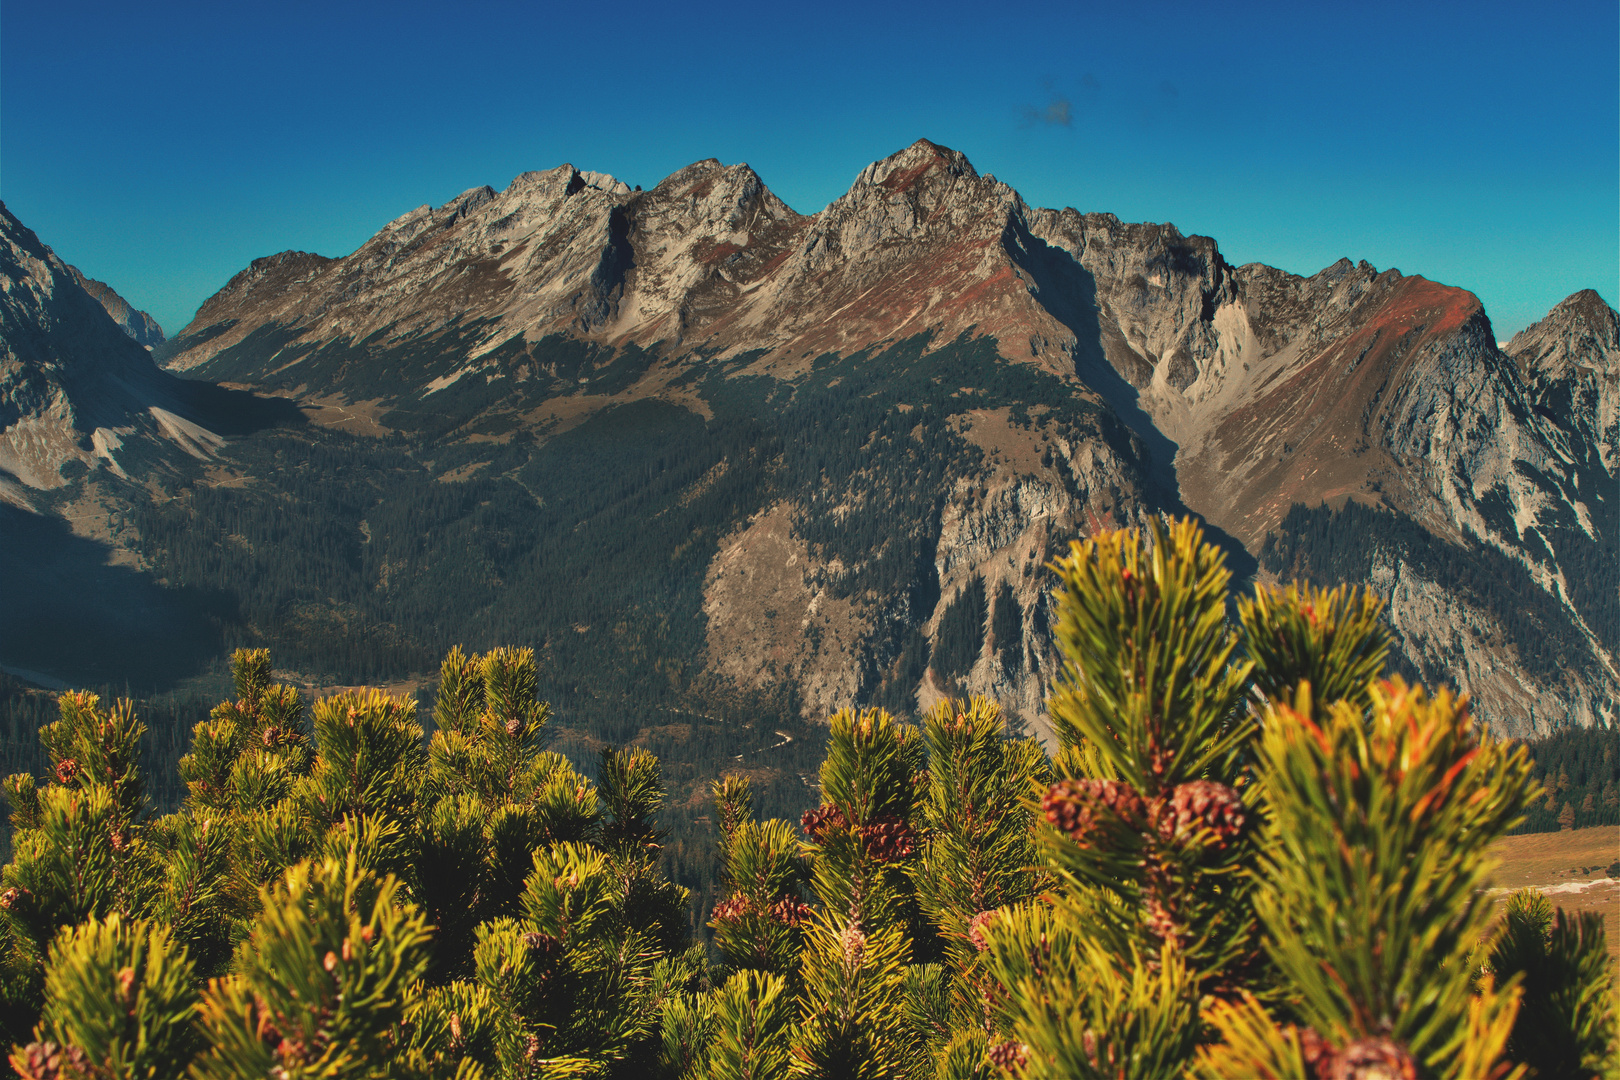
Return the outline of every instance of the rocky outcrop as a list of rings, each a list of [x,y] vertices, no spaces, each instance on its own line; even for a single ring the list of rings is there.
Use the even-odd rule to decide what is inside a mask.
[[[96,300],[119,327],[138,344],[150,348],[162,344],[165,338],[161,327],[149,313],[136,309],[107,284],[84,276],[77,268],[69,266],[68,270],[82,289]]]

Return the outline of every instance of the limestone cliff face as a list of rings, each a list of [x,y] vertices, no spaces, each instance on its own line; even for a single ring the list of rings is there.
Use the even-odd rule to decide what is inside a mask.
[[[71,466],[128,476],[121,462],[143,444],[176,444],[192,453],[203,454],[213,435],[194,422],[173,378],[158,370],[150,356],[81,284],[81,278],[0,204],[0,495],[13,504],[32,508],[27,489],[46,490],[65,486]]]
[[[1452,672],[1494,724],[1540,726],[1607,715],[1620,688],[1620,627],[1604,591],[1616,541],[1617,343],[1615,313],[1592,293],[1578,294],[1500,351],[1479,300],[1464,290],[1345,259],[1305,278],[1259,264],[1230,266],[1212,239],[1092,212],[1036,209],[956,152],[924,140],[861,170],[848,191],[815,215],[794,213],[747,166],[698,161],[646,191],[567,165],[406,213],[343,259],[292,252],[257,261],[210,300],[170,346],[170,366],[340,404],[364,403],[386,428],[462,432],[456,438],[551,438],[624,401],[664,400],[715,421],[742,399],[788,403],[822,365],[926,340],[911,373],[939,369],[894,397],[873,439],[919,396],[937,396],[973,343],[990,343],[1001,363],[995,380],[1052,379],[1017,408],[942,401],[962,456],[895,528],[932,551],[931,565],[885,595],[838,586],[860,559],[814,538],[828,514],[865,513],[859,491],[772,490],[731,529],[704,585],[712,670],[751,687],[791,680],[809,710],[889,688],[917,651],[909,633],[935,634],[944,603],[970,577],[1013,588],[1032,639],[1044,583],[1027,569],[1088,524],[1191,509],[1254,556],[1276,540],[1295,507],[1379,507],[1387,536],[1362,539],[1354,572],[1389,597],[1406,661],[1424,672]],[[1394,538],[1410,522],[1474,578],[1507,566],[1530,583],[1574,644],[1565,678],[1528,665],[1501,599],[1467,599],[1436,584]],[[1053,661],[1031,649],[1017,672],[989,644],[962,686],[994,691],[1033,720]],[[1035,415],[1058,398],[1114,418],[1083,433]],[[914,679],[916,702],[947,689],[927,675]],[[751,422],[774,424],[773,405],[750,412]]]
[[[1613,476],[1620,461],[1620,317],[1593,290],[1583,290],[1562,301],[1546,318],[1516,334],[1505,350],[1519,366],[1537,411],[1569,429],[1572,435],[1570,451],[1577,454],[1585,447],[1595,448],[1599,465]]]
[[[82,289],[96,300],[119,327],[138,344],[148,348],[162,344],[165,338],[161,327],[151,315],[132,306],[107,283],[85,277],[76,267],[68,266],[70,273]]]

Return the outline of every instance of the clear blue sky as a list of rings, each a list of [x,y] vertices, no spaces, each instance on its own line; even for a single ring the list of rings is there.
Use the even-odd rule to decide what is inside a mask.
[[[490,2],[152,3],[13,0],[0,9],[0,199],[62,255],[177,331],[204,299],[253,258],[291,248],[343,255],[404,210],[566,161],[646,186],[693,160],[747,161],[797,211],[814,212],[842,192],[865,164],[923,137],[957,148],[1039,206],[1073,206],[1214,236],[1232,262],[1262,261],[1307,274],[1344,255],[1474,290],[1504,339],[1573,291],[1591,286],[1616,303],[1620,255],[1620,29],[1615,2],[1190,3],[1150,0],[1058,4],[714,3],[703,5]]]

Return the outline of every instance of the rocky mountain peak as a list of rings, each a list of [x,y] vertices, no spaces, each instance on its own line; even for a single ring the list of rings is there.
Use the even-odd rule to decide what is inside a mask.
[[[1521,331],[1511,339],[1505,350],[1526,372],[1549,378],[1562,378],[1571,366],[1589,368],[1604,375],[1620,376],[1620,316],[1594,290],[1584,289],[1571,295],[1552,309],[1546,317]]]
[[[1578,433],[1577,443],[1592,447],[1602,467],[1612,474],[1620,465],[1620,315],[1593,290],[1586,289],[1569,296],[1542,319],[1516,334],[1504,348],[1520,370],[1537,411]]]
[[[75,467],[81,472],[102,468],[127,479],[124,464],[146,456],[153,445],[167,442],[196,457],[205,457],[219,438],[196,422],[187,395],[194,388],[159,371],[150,355],[82,284],[83,276],[63,261],[0,203],[0,501],[32,510],[26,489],[47,490],[64,486]]]
[[[148,348],[162,344],[165,340],[162,328],[150,314],[136,309],[106,283],[87,277],[70,264],[67,268],[81,288],[99,303],[113,320],[137,343]]]
[[[864,185],[880,186],[892,191],[904,191],[922,182],[961,178],[978,179],[978,174],[964,154],[924,139],[920,139],[908,147],[888,157],[869,164],[858,176],[852,188]]]

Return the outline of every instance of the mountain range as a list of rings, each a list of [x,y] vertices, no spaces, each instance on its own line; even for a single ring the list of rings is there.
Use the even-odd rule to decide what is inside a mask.
[[[794,213],[747,166],[698,161],[645,191],[566,165],[405,213],[345,258],[290,251],[253,261],[168,341],[136,344],[135,325],[5,214],[0,374],[0,490],[9,531],[60,526],[186,626],[197,657],[236,641],[270,644],[281,663],[342,678],[424,674],[449,644],[532,643],[545,659],[550,696],[624,733],[737,716],[814,719],[852,703],[916,710],[947,694],[987,692],[1037,731],[1055,664],[1045,563],[1080,533],[1169,513],[1198,513],[1243,579],[1364,582],[1388,600],[1400,671],[1467,689],[1482,717],[1508,734],[1614,720],[1620,677],[1619,319],[1594,291],[1581,291],[1500,347],[1481,303],[1468,291],[1346,259],[1304,278],[1262,264],[1230,265],[1213,239],[1099,213],[1038,209],[958,153],[924,140],[862,170],[848,191],[816,215]],[[0,661],[69,678],[86,662],[11,625]],[[9,554],[7,574],[40,582],[43,543]]]

